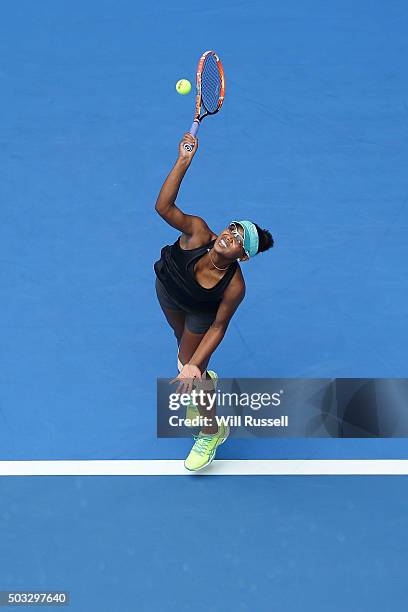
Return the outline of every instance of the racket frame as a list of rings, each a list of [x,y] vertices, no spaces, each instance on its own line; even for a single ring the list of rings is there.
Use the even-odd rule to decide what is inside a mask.
[[[199,60],[196,75],[196,103],[194,119],[193,123],[189,131],[190,134],[195,137],[198,131],[202,119],[208,115],[214,115],[221,109],[225,95],[225,77],[223,67],[219,57],[215,51],[210,50],[203,53]],[[220,91],[218,103],[216,110],[211,112],[206,109],[204,113],[200,115],[202,104],[202,76],[205,60],[211,54],[216,60],[220,76]],[[192,152],[193,146],[190,144],[185,142],[184,146],[185,150]]]

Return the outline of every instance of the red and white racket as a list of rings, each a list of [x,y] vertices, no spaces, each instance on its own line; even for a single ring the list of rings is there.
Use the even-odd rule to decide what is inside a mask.
[[[220,60],[217,54],[213,51],[206,51],[201,57],[199,61],[196,76],[196,106],[194,120],[189,132],[192,136],[196,136],[201,122],[204,117],[215,114],[220,110],[224,100],[225,92],[225,82],[224,71]],[[184,147],[187,151],[191,151],[193,146],[185,142]]]

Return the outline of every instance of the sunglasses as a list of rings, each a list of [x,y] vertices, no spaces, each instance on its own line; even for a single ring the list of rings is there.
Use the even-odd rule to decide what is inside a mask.
[[[238,246],[241,246],[244,250],[246,253],[244,246],[244,240],[243,236],[239,233],[238,227],[236,223],[230,223],[228,227],[229,232],[233,235],[234,239]]]

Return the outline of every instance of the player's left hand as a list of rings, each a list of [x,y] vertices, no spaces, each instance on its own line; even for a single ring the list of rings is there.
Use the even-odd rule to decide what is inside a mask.
[[[177,377],[170,381],[170,384],[178,382],[178,386],[175,393],[186,393],[190,394],[192,390],[194,381],[201,380],[202,374],[199,368],[194,365],[187,364],[183,366],[181,371]]]

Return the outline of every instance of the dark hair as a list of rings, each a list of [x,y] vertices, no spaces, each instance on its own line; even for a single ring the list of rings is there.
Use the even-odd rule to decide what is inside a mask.
[[[254,224],[258,232],[259,242],[258,253],[266,251],[274,246],[274,241],[272,236],[269,230],[265,229],[261,229],[255,222]]]

